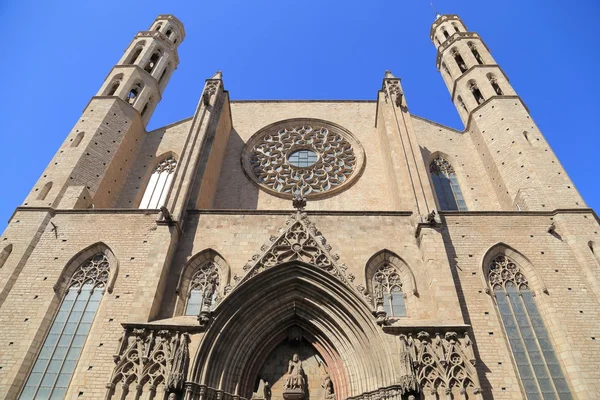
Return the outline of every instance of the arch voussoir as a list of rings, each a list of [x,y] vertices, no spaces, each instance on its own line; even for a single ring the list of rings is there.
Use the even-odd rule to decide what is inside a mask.
[[[263,272],[258,279],[250,279],[220,303],[215,311],[213,323],[206,332],[198,351],[194,365],[193,380],[200,385],[244,398],[250,399],[258,370],[275,347],[287,338],[290,328],[300,329],[303,339],[307,340],[320,354],[330,368],[330,375],[336,389],[336,397],[345,398],[377,389],[376,385],[393,385],[395,368],[390,356],[393,352],[363,299],[334,277],[316,267],[298,262],[279,265]]]

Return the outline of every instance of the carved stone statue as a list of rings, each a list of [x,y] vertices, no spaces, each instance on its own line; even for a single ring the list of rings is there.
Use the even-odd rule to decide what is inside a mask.
[[[321,385],[325,390],[325,394],[324,399],[327,400],[331,400],[335,398],[333,391],[333,384],[329,374],[327,372],[324,376],[324,377],[323,381]]]
[[[299,358],[298,354],[294,354],[288,365],[288,370],[283,387],[283,396],[285,400],[295,400],[304,399],[305,390],[305,376],[301,361]]]
[[[288,365],[288,371],[284,385],[284,389],[304,389],[304,372],[302,367],[302,363],[299,358],[298,354],[294,354]]]

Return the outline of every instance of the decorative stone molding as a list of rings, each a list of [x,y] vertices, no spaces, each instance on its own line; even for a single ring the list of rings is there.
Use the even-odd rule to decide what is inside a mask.
[[[134,389],[140,394],[144,392],[154,392],[159,385],[163,385],[165,391],[171,393],[183,393],[190,360],[188,347],[189,337],[188,333],[167,329],[163,329],[159,326],[155,327],[148,326],[146,327],[126,327],[114,359],[116,364],[110,381],[107,385],[108,391],[106,399],[112,399],[116,391],[127,393]]]
[[[310,198],[323,198],[334,194],[350,186],[362,173],[365,157],[363,148],[350,132],[338,125],[325,121],[313,119],[291,119],[272,124],[258,131],[247,143],[242,154],[242,164],[245,172],[252,182],[269,193],[279,197],[291,198],[296,192]],[[294,154],[304,151],[309,158],[300,164],[294,160]]]
[[[280,264],[292,261],[300,261],[317,267],[326,271],[341,281],[368,302],[369,298],[360,285],[355,288],[352,284],[355,278],[352,273],[348,273],[345,264],[339,262],[339,254],[331,254],[332,247],[328,244],[326,239],[313,223],[309,219],[306,213],[299,210],[286,219],[284,226],[279,229],[279,236],[271,236],[267,242],[261,248],[261,253],[254,254],[251,259],[243,268],[245,275],[241,276],[234,275],[232,290],[224,296],[228,296],[237,287],[263,271]]]
[[[468,333],[464,333],[459,341],[458,333],[449,331],[442,334],[438,333],[433,337],[427,331],[420,331],[414,339],[412,334],[400,335],[402,369],[408,372],[410,368],[407,363],[409,358],[412,362],[417,384],[422,392],[426,393],[430,392],[459,393],[465,394],[468,389],[475,394],[481,390],[475,367],[475,359],[472,342]],[[404,354],[408,354],[408,358],[402,358]]]

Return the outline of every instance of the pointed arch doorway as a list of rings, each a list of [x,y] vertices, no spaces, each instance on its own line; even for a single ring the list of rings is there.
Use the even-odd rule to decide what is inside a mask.
[[[305,376],[305,391],[295,399],[325,399],[329,389],[337,400],[361,395],[384,387],[398,387],[395,395],[388,398],[396,400],[406,398],[407,391],[398,386],[402,374],[393,358],[397,344],[378,327],[367,303],[338,279],[320,268],[298,261],[293,261],[269,268],[235,288],[214,311],[214,319],[204,335],[194,361],[190,380],[186,392],[186,400],[239,399],[264,398],[264,384],[268,379],[272,400],[284,399],[284,388],[294,355],[298,353]],[[259,389],[261,378],[263,386]]]

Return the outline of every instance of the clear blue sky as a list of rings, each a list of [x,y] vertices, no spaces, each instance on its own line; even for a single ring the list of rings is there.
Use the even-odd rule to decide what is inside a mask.
[[[4,165],[0,170],[0,231],[16,207],[20,205],[73,126],[90,97],[94,95],[137,31],[147,29],[157,14],[172,13],[183,21],[188,36],[180,47],[180,62],[148,127],[155,128],[191,116],[205,80],[220,68],[232,99],[375,99],[386,68],[401,78],[411,113],[457,128],[463,128],[445,86],[435,67],[435,50],[428,37],[434,17],[428,0],[306,0],[132,1],[62,1],[0,0],[0,16],[3,22],[2,93],[0,97],[0,124]],[[600,4],[597,0],[558,1],[554,0],[453,1],[436,0],[440,13],[457,13],[471,30],[480,34],[530,110],[534,118],[590,207],[600,209],[597,164],[599,143],[600,81],[598,74],[600,47],[597,26]]]

